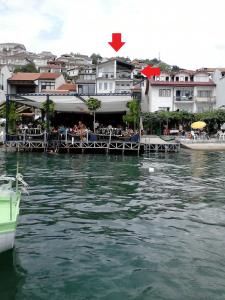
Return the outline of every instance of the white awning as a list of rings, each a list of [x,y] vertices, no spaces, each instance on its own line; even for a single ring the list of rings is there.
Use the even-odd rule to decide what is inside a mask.
[[[50,93],[49,97],[55,104],[55,110],[62,112],[84,112],[89,113],[88,109],[84,102],[76,96],[68,95],[62,95],[64,96],[56,95],[51,95]],[[122,112],[127,111],[127,102],[131,101],[131,96],[126,95],[112,96],[109,95],[105,96],[96,96],[97,99],[100,100],[102,105],[98,112]],[[45,95],[38,96],[34,95],[27,95],[20,98],[18,96],[15,100],[20,103],[22,103],[32,107],[41,108],[41,104],[47,100]],[[90,97],[87,96],[81,96],[86,100]]]

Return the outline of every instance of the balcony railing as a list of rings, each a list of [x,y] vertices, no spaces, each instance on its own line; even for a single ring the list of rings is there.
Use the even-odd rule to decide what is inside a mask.
[[[216,97],[214,96],[210,96],[212,97],[195,97],[195,101],[199,103],[203,102],[212,103],[216,103]]]
[[[97,77],[98,78],[113,79],[118,80],[122,79],[120,80],[127,79],[132,79],[130,74],[127,72],[117,72],[116,74],[116,78],[114,77],[114,73],[112,72],[98,72]]]
[[[175,102],[193,102],[194,101],[194,97],[190,96],[178,96],[180,97],[175,96],[174,99]]]
[[[126,94],[130,94],[131,93],[131,89],[115,89],[115,93]]]
[[[210,103],[216,103],[216,98],[215,96],[211,97],[195,97],[197,96],[193,97],[192,96],[186,97],[185,96],[177,97],[175,95],[174,100],[176,102],[188,102],[193,103],[191,102],[203,103],[201,102]]]

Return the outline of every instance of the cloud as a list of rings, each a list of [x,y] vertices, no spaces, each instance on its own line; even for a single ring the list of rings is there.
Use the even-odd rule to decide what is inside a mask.
[[[63,22],[59,17],[55,17],[46,14],[45,16],[48,20],[49,24],[47,27],[47,28],[41,30],[38,35],[38,39],[43,40],[56,40],[62,38],[62,34]]]
[[[221,40],[224,34],[225,22],[225,0],[214,0],[213,6],[211,0],[190,0],[186,2],[178,0],[160,0],[156,1],[150,0],[139,1],[133,0],[126,1],[122,0],[68,0],[64,1],[58,0],[0,0],[0,9],[1,13],[0,24],[1,28],[0,35],[1,42],[11,41],[24,43],[30,51],[36,51],[49,50],[57,54],[68,52],[78,52],[86,54],[99,53],[103,56],[112,56],[117,55],[144,58],[158,57],[159,51],[162,60],[172,64],[187,68],[199,68],[205,66],[219,67],[223,62],[222,52],[217,45],[222,45]],[[112,32],[121,32],[126,45],[116,54],[106,43],[111,40]]]

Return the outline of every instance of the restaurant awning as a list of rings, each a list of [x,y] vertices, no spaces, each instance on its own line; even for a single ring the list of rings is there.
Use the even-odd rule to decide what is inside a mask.
[[[79,96],[71,95],[51,95],[50,93],[49,98],[55,103],[55,110],[61,112],[82,112],[87,113],[89,112],[85,102],[90,96],[82,96],[81,100]],[[123,112],[128,110],[127,106],[127,102],[131,101],[131,95],[96,95],[94,97],[101,101],[101,108],[97,111],[102,113],[119,112]],[[22,104],[33,107],[37,108],[41,108],[41,104],[46,101],[46,95],[40,94],[42,95],[29,94],[31,95],[20,95],[22,96],[17,95],[10,98]]]

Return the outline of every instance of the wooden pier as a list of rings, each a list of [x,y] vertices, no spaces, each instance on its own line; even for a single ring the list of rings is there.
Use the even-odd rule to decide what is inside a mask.
[[[53,134],[40,133],[30,134],[25,133],[20,135],[9,136],[7,141],[5,143],[5,149],[8,150],[14,149],[19,152],[24,151],[63,153],[106,153],[129,154],[127,153],[138,155],[145,152],[178,152],[180,149],[180,144],[173,141],[167,142],[156,136],[143,136],[140,141],[132,141],[128,139],[119,138],[114,136],[104,137],[95,135],[95,140],[91,140],[88,134],[85,139],[81,140],[80,136]]]
[[[166,141],[161,138],[157,136],[142,136],[140,142],[141,146],[145,147],[144,148],[144,152],[178,152],[180,149],[180,143],[178,143],[174,141]]]

